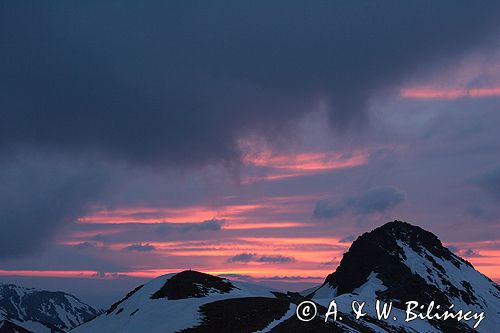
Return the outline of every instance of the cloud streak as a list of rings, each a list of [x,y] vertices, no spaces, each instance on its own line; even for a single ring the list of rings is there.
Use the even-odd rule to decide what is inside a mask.
[[[461,88],[453,89],[444,89],[422,88],[409,88],[401,90],[401,97],[409,99],[438,100],[454,100],[462,98],[477,98],[496,97],[500,97],[500,87],[494,87],[490,88],[479,88],[459,89]]]
[[[477,178],[476,182],[481,188],[492,196],[496,200],[500,200],[500,167],[498,167],[485,173]]]
[[[272,263],[277,264],[294,262],[295,258],[289,256],[277,255],[262,255],[260,256],[254,253],[240,253],[229,258],[227,261],[231,263],[247,263],[251,262],[266,263]]]
[[[380,213],[384,212],[400,203],[404,200],[404,194],[398,190],[392,187],[376,187],[370,189],[363,193],[358,195],[345,197],[340,203],[334,204],[327,200],[321,200],[317,202],[312,214],[313,218],[320,219],[333,219],[349,211],[359,215],[365,215],[375,213]]]
[[[156,249],[153,245],[147,244],[134,244],[123,248],[123,250],[127,251],[146,252],[150,252],[156,250]]]

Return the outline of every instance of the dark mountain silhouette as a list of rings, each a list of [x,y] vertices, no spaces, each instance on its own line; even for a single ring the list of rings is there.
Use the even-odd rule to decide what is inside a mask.
[[[173,300],[194,297],[202,297],[207,296],[211,293],[228,293],[236,287],[225,279],[207,274],[189,270],[190,271],[184,271],[175,275],[166,281],[164,285],[150,297],[153,299],[165,298]]]
[[[26,329],[11,322],[7,320],[2,320],[4,321],[0,321],[0,333],[33,333],[30,331],[26,330]]]
[[[314,299],[344,298],[347,302],[353,294],[366,299],[374,298],[388,302],[392,301],[396,308],[405,309],[407,301],[416,301],[420,304],[429,304],[433,301],[443,309],[447,309],[452,305],[458,309],[468,309],[478,312],[484,311],[486,318],[477,329],[486,332],[495,332],[494,327],[500,327],[500,289],[498,285],[482,274],[476,271],[469,262],[461,258],[442,245],[441,241],[432,233],[405,222],[393,221],[357,238],[343,257],[336,271],[328,276],[323,285],[308,296]],[[434,329],[438,332],[475,332],[470,327],[452,320],[429,320],[426,330],[430,331]]]

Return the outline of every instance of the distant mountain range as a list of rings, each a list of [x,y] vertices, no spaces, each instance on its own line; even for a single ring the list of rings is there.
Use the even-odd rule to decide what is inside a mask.
[[[60,333],[65,332],[99,315],[101,311],[86,304],[74,296],[63,292],[53,292],[31,288],[26,288],[11,284],[0,284],[0,333],[27,333],[31,332],[42,333]]]
[[[84,304],[68,294],[58,293],[45,297],[43,303],[19,302],[27,292],[16,291],[14,298],[5,296],[12,290],[30,290],[7,285],[0,295],[0,318],[5,317],[0,332],[41,332],[35,324],[42,324],[46,328],[53,324],[56,333],[76,326],[71,333],[154,333],[181,332],[186,333],[223,332],[321,332],[378,333],[471,332],[496,333],[500,327],[500,286],[475,270],[471,264],[445,248],[436,236],[429,232],[404,222],[394,221],[358,237],[344,256],[336,271],[328,276],[322,285],[299,293],[285,293],[265,287],[226,279],[190,270],[161,276],[133,290],[103,313]],[[435,302],[434,314],[454,313],[471,311],[468,320],[426,318],[405,321],[408,304],[412,305],[419,304],[410,312],[416,316],[418,309],[424,315],[431,302]],[[302,322],[296,315],[298,305],[301,314],[303,301],[313,302],[318,314]],[[376,300],[393,305],[388,318],[378,318]],[[365,315],[357,319],[352,309],[352,301],[367,302],[363,309]],[[339,311],[325,322],[325,315],[333,299]],[[478,317],[472,318],[472,312]]]

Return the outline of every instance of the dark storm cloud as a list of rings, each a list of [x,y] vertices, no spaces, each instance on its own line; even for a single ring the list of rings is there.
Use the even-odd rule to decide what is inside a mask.
[[[487,222],[496,223],[498,215],[495,211],[488,209],[482,207],[478,205],[475,205],[470,207],[466,210],[466,214],[472,217],[477,220],[479,220],[483,222]]]
[[[293,257],[278,255],[274,256],[262,256],[256,260],[259,262],[272,263],[284,263],[293,262],[295,259]]]
[[[296,260],[292,257],[280,255],[271,255],[273,256],[265,255],[259,256],[253,253],[242,253],[234,256],[228,259],[228,262],[250,262],[273,263],[288,263]]]
[[[169,240],[176,241],[185,240],[183,241],[218,238],[214,233],[222,230],[223,223],[216,220],[211,222],[174,223],[126,223],[112,224],[108,223],[100,224],[90,224],[83,223],[72,226],[72,230],[94,234],[87,238],[91,243],[96,242],[101,242],[107,245],[111,244],[136,243],[145,244],[155,242],[163,242]]]
[[[329,219],[334,218],[344,213],[345,209],[345,206],[335,206],[327,200],[321,200],[317,202],[313,212],[313,216],[314,218],[323,219]]]
[[[467,249],[463,252],[463,255],[466,257],[481,257],[481,255],[473,250],[474,249],[469,248]]]
[[[404,199],[404,194],[398,190],[392,187],[377,187],[369,189],[365,192],[358,195],[345,197],[340,203],[332,203],[327,200],[321,200],[317,202],[313,212],[312,217],[318,219],[333,219],[348,211],[352,212],[359,215],[363,215],[375,213],[381,213],[401,203]]]
[[[373,188],[358,196],[353,196],[346,199],[346,206],[358,214],[368,214],[372,213],[383,212],[390,208],[395,206],[403,200],[404,196],[400,191],[392,187],[376,187],[378,188]]]
[[[258,255],[251,253],[240,253],[242,254],[238,254],[228,259],[228,262],[248,262],[253,261],[256,257]]]
[[[118,259],[123,257],[123,253],[116,252],[116,256],[112,259],[112,251],[108,248],[96,247],[89,247],[84,250],[75,245],[67,245],[55,244],[50,246],[44,251],[38,252],[36,256],[12,259],[10,258],[0,258],[0,266],[5,270],[62,270],[85,270],[115,272],[121,272],[129,270],[130,266],[126,263]],[[107,254],[104,256],[99,256],[104,253]]]
[[[173,231],[176,232],[204,231],[220,231],[226,220],[210,219],[212,220],[207,220],[202,222],[184,223],[159,223],[155,228],[158,233],[163,234],[168,233]]]
[[[97,248],[98,244],[94,242],[83,242],[75,245],[78,250],[84,250],[93,249]]]
[[[309,111],[324,101],[332,124],[339,129],[365,121],[367,103],[373,95],[391,88],[419,73],[449,64],[468,51],[486,44],[497,29],[499,2],[489,2],[474,6],[465,1],[407,3],[403,2],[274,2],[154,2],[142,3],[129,1],[39,2],[12,1],[0,4],[0,195],[0,257],[33,253],[65,223],[85,214],[88,205],[96,201],[102,187],[115,172],[75,168],[70,160],[79,157],[110,161],[119,167],[126,161],[136,165],[190,167],[222,162],[232,166],[239,161],[238,139],[254,135],[273,141],[281,139]],[[66,156],[64,160],[48,159],[41,164],[33,160],[17,167],[14,162],[3,162],[23,151],[51,155]],[[181,226],[181,230],[220,230],[221,223],[212,221],[199,225]],[[379,209],[359,200],[348,207],[353,210]],[[123,197],[145,196],[131,187]],[[334,216],[327,206],[322,215]]]
[[[213,219],[205,221],[204,221],[196,225],[195,225],[193,229],[191,224],[189,224],[185,225],[183,229],[184,231],[197,230],[219,231],[221,230],[223,225],[225,224],[225,220]]]
[[[13,161],[0,163],[0,257],[9,257],[20,256],[31,253],[40,249],[45,241],[52,239],[56,236],[56,231],[64,224],[73,221],[87,211],[88,206],[98,194],[105,183],[100,173],[91,169],[84,169],[60,160],[52,161],[36,158],[27,159],[23,158],[17,158]]]
[[[500,200],[500,167],[497,168],[486,173],[478,178],[477,183],[481,188],[487,192],[496,200]]]
[[[487,217],[487,214],[483,208],[479,206],[471,206],[473,207],[469,207],[466,211],[467,214],[473,217],[482,219]]]
[[[153,245],[147,244],[134,244],[123,248],[123,250],[128,251],[147,252],[153,251],[156,249]]]
[[[0,82],[0,148],[2,152],[30,147],[69,152],[99,152],[108,157],[149,164],[190,165],[220,161],[233,162],[238,160],[237,138],[251,134],[259,134],[271,139],[278,136],[320,100],[327,101],[331,122],[338,128],[365,120],[367,101],[376,93],[391,87],[433,64],[448,64],[470,49],[489,40],[498,25],[500,2],[486,2],[475,5],[467,1],[373,2],[314,2],[290,1],[245,3],[232,1],[198,2],[36,2],[17,1],[2,5],[0,21],[0,71],[2,78]]]
[[[211,239],[216,236],[213,233],[221,231],[225,221],[213,219],[201,222],[175,223],[162,222],[157,223],[82,223],[72,226],[72,230],[85,233],[90,233],[94,234],[87,239],[93,242],[103,242],[107,244],[120,243],[141,243],[160,242],[168,240],[178,240]],[[222,241],[218,240],[219,244]]]

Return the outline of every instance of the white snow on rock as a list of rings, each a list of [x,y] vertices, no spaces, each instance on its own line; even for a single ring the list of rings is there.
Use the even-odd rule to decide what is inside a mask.
[[[406,259],[401,258],[402,262],[409,267],[411,271],[425,279],[427,283],[435,286],[442,291],[450,289],[448,283],[457,289],[466,293],[468,292],[466,285],[469,284],[473,295],[477,299],[471,304],[467,304],[462,297],[453,296],[447,293],[450,303],[454,305],[454,309],[459,309],[470,310],[476,312],[484,311],[485,318],[476,329],[479,332],[489,333],[497,331],[500,327],[500,291],[494,287],[493,282],[483,275],[467,264],[460,258],[452,254],[457,260],[459,267],[455,266],[452,262],[437,257],[424,248],[420,248],[421,253],[417,253],[407,244],[399,240],[397,242],[404,252]],[[427,257],[431,258],[440,266],[444,269],[444,273],[434,265]],[[463,321],[472,327],[474,323],[471,321],[467,322]]]
[[[500,291],[495,287],[494,283],[460,258],[454,255],[458,268],[453,262],[439,258],[423,247],[419,247],[419,253],[415,252],[409,245],[397,239],[398,246],[403,250],[404,256],[400,256],[401,263],[405,265],[414,273],[425,279],[428,284],[436,287],[447,295],[455,311],[462,309],[466,312],[470,310],[477,313],[484,311],[485,318],[476,329],[478,332],[485,333],[497,332],[500,327]],[[327,307],[334,298],[340,311],[351,312],[351,305],[353,301],[366,302],[365,309],[369,316],[376,318],[375,306],[377,298],[377,293],[387,289],[375,272],[371,272],[364,284],[356,289],[351,293],[337,295],[337,289],[326,283],[314,292],[313,300],[319,304]],[[410,332],[419,332],[440,333],[441,331],[423,320],[417,320],[405,322],[406,315],[404,311],[393,307],[390,315],[397,318],[389,318],[385,323]],[[460,293],[472,295],[472,304],[468,304],[460,294],[453,296],[448,290],[455,287]],[[377,332],[387,332],[382,327],[360,320],[363,325]],[[467,324],[472,328],[476,321],[461,321]]]
[[[103,314],[91,321],[71,331],[75,333],[134,333],[138,332],[159,333],[174,332],[200,324],[202,319],[198,310],[201,305],[224,299],[246,297],[275,297],[272,293],[273,289],[241,282],[230,282],[236,287],[228,293],[211,292],[206,296],[172,300],[165,298],[153,299],[149,298],[164,285],[174,274],[168,274],[159,277],[149,282],[123,302],[109,315]]]
[[[99,314],[100,310],[95,309],[71,295],[61,292],[52,292],[34,288],[27,288],[11,284],[0,284],[0,321],[7,320],[12,323],[35,333],[50,333],[52,327],[62,331],[66,331],[78,325],[83,323],[94,316]]]
[[[347,313],[352,313],[352,302],[356,301],[360,303],[366,302],[364,309],[368,316],[373,318],[377,318],[376,313],[376,307],[375,307],[377,296],[376,292],[388,289],[377,276],[376,272],[371,272],[365,283],[361,286],[355,289],[352,293],[348,293],[337,296],[335,294],[335,290],[326,285],[319,289],[319,293],[315,293],[313,299],[316,303],[324,306],[327,308],[332,300],[335,299],[339,311]],[[426,322],[420,321],[404,322],[405,315],[404,311],[393,307],[390,314],[398,319],[388,318],[387,324],[398,327],[400,329],[404,329],[408,332],[415,333],[443,333]],[[359,319],[360,324],[377,332],[383,333],[388,332],[381,327],[363,320]],[[351,328],[354,332],[358,331]]]

